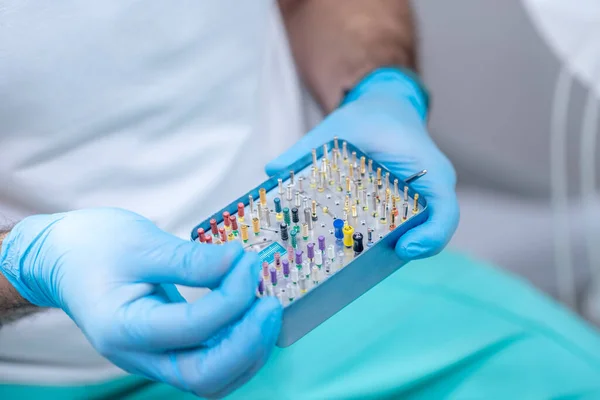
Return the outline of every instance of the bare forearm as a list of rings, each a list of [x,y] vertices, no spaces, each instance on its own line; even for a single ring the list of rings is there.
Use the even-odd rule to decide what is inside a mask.
[[[28,314],[35,312],[38,308],[34,306],[26,300],[19,294],[5,277],[0,268],[0,325],[10,322]],[[7,236],[10,230],[0,230],[0,250],[6,236]]]
[[[279,0],[296,62],[304,80],[326,112],[333,110],[339,103],[343,96],[344,91],[352,87],[367,73],[381,66],[401,66],[416,69],[416,40],[409,0]]]

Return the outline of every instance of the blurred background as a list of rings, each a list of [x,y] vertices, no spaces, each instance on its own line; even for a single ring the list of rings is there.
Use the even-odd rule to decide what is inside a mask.
[[[453,161],[459,176],[458,194],[461,205],[461,223],[450,246],[520,275],[554,297],[560,298],[586,317],[599,323],[600,317],[591,300],[594,290],[590,280],[593,269],[598,267],[594,244],[599,245],[600,212],[595,194],[584,196],[580,163],[585,155],[594,156],[599,152],[593,139],[582,141],[586,103],[591,122],[597,109],[598,90],[594,93],[591,82],[600,83],[600,43],[593,43],[593,35],[600,38],[600,6],[593,10],[577,9],[565,1],[505,0],[501,1],[457,0],[450,2],[420,0],[413,3],[420,28],[422,73],[432,93],[431,133],[440,147]],[[562,137],[551,147],[551,136],[554,131]],[[587,130],[597,134],[597,125],[589,124]],[[570,271],[574,277],[572,286],[569,277]],[[597,169],[592,157],[591,168]],[[570,59],[565,55],[572,50]]]

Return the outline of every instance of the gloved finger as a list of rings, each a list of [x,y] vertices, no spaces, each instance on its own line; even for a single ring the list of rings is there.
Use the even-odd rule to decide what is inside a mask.
[[[436,195],[432,195],[427,197],[429,212],[427,220],[422,224],[411,229],[402,236],[397,243],[395,249],[399,257],[406,261],[411,260],[428,257],[439,253],[446,245],[452,236],[458,225],[459,217],[459,209],[456,197],[452,192],[444,196]]]
[[[232,271],[226,276],[220,287],[191,303],[168,303],[158,296],[147,296],[121,307],[117,322],[119,336],[115,337],[118,346],[128,349],[144,349],[150,351],[160,351],[196,347],[209,339],[227,326],[239,320],[255,301],[260,271],[257,253],[246,253],[236,264]]]
[[[163,296],[166,300],[166,302],[173,303],[186,302],[185,298],[180,294],[175,285],[171,284],[162,284],[158,286],[157,291],[158,295]]]
[[[265,364],[269,357],[270,352],[268,352],[256,362],[248,369],[241,375],[236,379],[217,392],[206,394],[204,397],[213,399],[211,398],[219,399],[224,397],[238,389],[245,384],[251,380],[256,374]]]
[[[399,240],[396,245],[396,253],[403,259],[407,261],[415,259],[428,257],[439,253],[449,241],[457,227],[459,218],[459,210],[455,192],[456,174],[450,162],[443,154],[437,151],[431,151],[418,158],[403,160],[390,158],[389,154],[382,160],[392,173],[404,180],[409,176],[424,169],[428,170],[427,174],[414,182],[410,183],[411,188],[427,201],[429,214],[427,220],[422,224],[406,232]]]
[[[241,375],[222,389],[216,392],[206,395],[207,398],[222,398],[230,394],[251,380],[256,374],[266,363],[273,352],[273,349],[268,350],[270,351],[265,352],[263,356],[257,361]]]
[[[234,265],[236,260],[244,253],[241,243],[233,242],[222,245],[212,245],[185,241],[170,235],[165,235],[165,240],[160,240],[160,244],[149,249],[149,254],[145,257],[149,262],[141,262],[131,265],[131,278],[149,283],[170,283],[196,287],[215,288]]]
[[[227,388],[253,366],[257,364],[261,367],[268,358],[274,346],[280,331],[282,308],[279,302],[273,296],[259,300],[253,309],[231,332],[229,336],[224,338],[216,347],[209,349],[206,353],[193,355],[187,362],[195,363],[197,374],[192,381],[197,383],[193,387],[193,391],[198,394],[220,392],[227,392]],[[244,378],[250,379],[252,375],[247,374]],[[205,377],[202,381],[198,380],[199,377]]]
[[[154,376],[162,377],[171,384],[200,396],[223,392],[234,382],[239,383],[238,379],[244,375],[248,379],[252,378],[250,374],[245,374],[254,366],[263,364],[272,350],[279,334],[281,324],[282,308],[279,302],[273,297],[267,297],[258,300],[251,309],[215,347],[181,351],[175,353],[150,356]]]
[[[296,161],[311,153],[312,149],[317,148],[332,139],[334,137],[322,126],[326,126],[326,120],[324,122],[306,134],[297,142],[282,154],[267,164],[265,168],[267,175],[271,176],[287,168]]]

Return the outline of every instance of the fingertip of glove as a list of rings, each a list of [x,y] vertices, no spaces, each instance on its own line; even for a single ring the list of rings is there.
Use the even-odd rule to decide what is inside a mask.
[[[265,167],[265,172],[268,176],[272,176],[276,174],[280,171],[286,167],[279,161],[280,157],[268,163]]]
[[[276,297],[272,296],[266,296],[259,299],[257,305],[260,309],[261,314],[266,315],[281,313],[282,309],[282,305],[281,304]]]
[[[275,297],[270,296],[260,299],[262,310],[261,312],[264,317],[263,330],[265,337],[269,337],[269,342],[275,342],[279,335],[283,311],[283,308],[280,302]]]
[[[301,141],[276,158],[267,163],[265,167],[265,171],[267,175],[272,176],[284,171],[304,156],[310,152],[311,147],[306,147]]]
[[[228,261],[233,262],[240,258],[244,253],[243,247],[241,243],[235,242],[230,242],[223,245],[219,246],[223,252],[224,250],[224,256]]]
[[[271,329],[277,326],[277,331],[281,320],[283,311],[283,308],[280,302],[275,297],[271,296],[267,296],[262,298],[258,300],[257,311],[259,318],[265,320],[265,327]]]
[[[417,259],[423,257],[427,250],[420,245],[422,244],[411,242],[398,242],[395,249],[396,253],[401,259],[405,261],[409,261]]]
[[[243,245],[239,242],[234,241],[230,241],[220,246],[221,247],[232,253],[241,253],[243,250]]]
[[[249,258],[248,260],[251,265],[251,268],[253,280],[256,285],[257,285],[261,278],[261,267],[262,267],[259,259],[258,254],[251,252],[248,253],[244,256]]]

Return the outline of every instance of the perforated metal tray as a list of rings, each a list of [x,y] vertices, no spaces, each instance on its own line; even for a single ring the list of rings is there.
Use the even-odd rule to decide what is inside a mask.
[[[332,154],[328,154],[330,174],[326,172],[323,186],[318,173],[316,182],[311,183],[313,172],[313,154],[308,154],[289,167],[294,173],[294,186],[290,185],[290,175],[288,171],[284,171],[261,184],[193,228],[191,235],[192,240],[198,241],[198,227],[210,233],[210,220],[214,217],[219,227],[223,227],[223,212],[237,216],[239,202],[244,204],[245,215],[243,223],[238,219],[238,224],[250,225],[248,241],[244,244],[248,251],[257,251],[262,259],[273,265],[275,251],[279,252],[282,259],[286,257],[291,240],[281,241],[279,230],[280,221],[275,211],[273,199],[279,196],[282,207],[291,209],[299,205],[299,226],[304,222],[304,206],[311,207],[313,199],[317,205],[317,218],[305,241],[300,230],[297,235],[297,249],[301,250],[306,260],[307,243],[318,243],[318,236],[325,236],[326,248],[331,244],[335,247],[336,260],[330,265],[325,254],[317,285],[310,278],[306,294],[297,291],[293,301],[288,301],[289,292],[283,299],[284,311],[282,327],[277,346],[284,347],[291,345],[401,267],[403,263],[394,252],[395,243],[402,234],[426,220],[428,211],[426,200],[420,197],[415,201],[415,193],[408,184],[408,209],[406,221],[402,217],[405,198],[403,191],[406,184],[377,162],[372,161],[372,180],[367,172],[361,176],[360,158],[369,156],[350,143],[346,143],[348,158],[344,161],[341,156],[338,165],[342,183],[338,184],[339,176],[332,168],[331,162]],[[353,181],[356,186],[359,180],[366,192],[365,196],[368,209],[363,209],[364,203],[356,204],[356,189],[352,187],[347,215],[348,223],[364,236],[364,250],[358,255],[334,236],[333,219],[343,219],[347,193],[345,178],[354,162],[352,153],[356,153],[356,167]],[[386,222],[381,221],[381,212],[373,216],[373,197],[377,181],[376,172],[381,167],[382,185],[378,198],[385,199],[385,175],[389,173],[390,196],[394,196],[393,180],[398,179],[400,201],[396,202],[398,214],[394,229],[390,231],[391,215],[387,213]],[[261,210],[261,230],[259,235],[253,235],[251,216],[258,217],[259,193],[260,188],[266,189],[267,209]],[[276,291],[294,284],[278,270]],[[319,172],[321,170],[324,145],[316,151]],[[254,200],[254,212],[250,213],[249,200],[250,194]],[[334,148],[334,141],[325,144],[330,151]],[[352,216],[351,205],[356,205],[356,217]],[[280,193],[278,179],[282,179],[283,193]],[[270,226],[266,226],[268,209]],[[372,242],[368,241],[370,227]],[[241,240],[239,234],[233,240]],[[288,190],[292,192],[290,201]],[[378,202],[378,212],[382,205]]]

